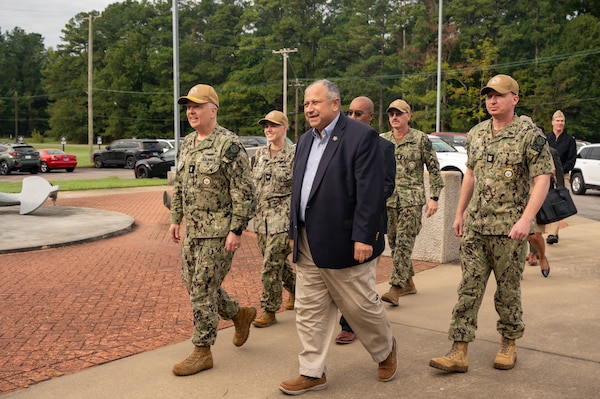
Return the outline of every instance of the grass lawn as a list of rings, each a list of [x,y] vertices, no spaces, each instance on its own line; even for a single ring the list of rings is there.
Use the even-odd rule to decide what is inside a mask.
[[[167,186],[167,179],[123,179],[116,177],[109,177],[102,179],[78,180],[62,180],[56,181],[48,180],[51,184],[60,186],[60,191],[94,190],[99,189],[124,188],[129,188],[155,186]],[[21,193],[22,182],[9,182],[11,183],[0,182],[0,192],[7,193]]]
[[[47,180],[52,184],[60,186],[60,191],[94,190],[99,189],[124,188],[144,187],[153,186],[165,186],[168,184],[167,179],[159,179],[155,178],[149,179],[122,179],[118,177],[110,177],[102,179],[78,180],[62,180],[52,181],[52,179]],[[0,182],[0,192],[7,193],[21,193],[22,182],[12,182],[8,183],[4,182]]]

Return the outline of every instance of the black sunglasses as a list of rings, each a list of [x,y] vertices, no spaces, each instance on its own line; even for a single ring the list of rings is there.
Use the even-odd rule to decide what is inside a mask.
[[[397,110],[391,110],[387,112],[390,117],[396,116],[400,116],[405,113],[404,112]]]
[[[356,111],[348,110],[346,113],[347,116],[352,116],[353,114],[357,116],[357,117],[361,117],[366,112],[358,110]]]

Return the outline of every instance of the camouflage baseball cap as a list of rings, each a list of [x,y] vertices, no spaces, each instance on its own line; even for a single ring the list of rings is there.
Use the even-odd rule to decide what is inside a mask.
[[[274,123],[278,125],[288,126],[288,120],[287,116],[283,113],[279,111],[275,110],[274,110],[270,112],[263,118],[257,122],[261,125],[263,125],[268,121]]]
[[[218,108],[219,104],[219,99],[217,94],[213,87],[209,85],[202,84],[198,84],[190,89],[187,96],[183,96],[178,99],[178,104],[186,104],[188,100],[198,104],[210,103],[215,104]]]
[[[511,92],[518,96],[519,92],[519,87],[517,82],[511,77],[507,75],[500,74],[495,76],[490,79],[485,87],[481,89],[481,95],[486,95],[489,91],[493,90],[502,95]]]
[[[389,105],[386,111],[387,112],[391,109],[395,109],[400,111],[404,113],[410,113],[411,111],[409,104],[405,101],[401,99],[396,99]]]

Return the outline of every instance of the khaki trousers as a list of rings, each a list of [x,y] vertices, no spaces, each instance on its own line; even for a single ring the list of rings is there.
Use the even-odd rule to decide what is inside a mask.
[[[335,334],[339,309],[352,327],[358,338],[377,364],[386,359],[391,352],[393,338],[390,324],[383,305],[375,288],[377,259],[363,264],[341,269],[333,269],[319,268],[315,265],[309,250],[305,228],[299,230],[295,310],[297,330],[303,349],[299,356],[299,370],[301,375],[320,378],[326,370],[327,355]]]

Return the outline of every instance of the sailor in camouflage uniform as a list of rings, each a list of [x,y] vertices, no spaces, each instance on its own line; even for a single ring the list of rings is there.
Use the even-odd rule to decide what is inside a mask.
[[[254,187],[251,178],[248,157],[236,135],[218,125],[216,118],[219,104],[217,93],[211,86],[199,84],[178,100],[179,104],[185,104],[188,122],[195,131],[185,137],[179,150],[176,175],[171,203],[171,224],[169,230],[170,239],[174,242],[180,242],[180,224],[185,216],[185,235],[182,252],[182,278],[189,293],[193,312],[194,332],[192,339],[195,349],[190,356],[173,367],[173,374],[180,376],[194,374],[214,366],[210,347],[216,340],[219,316],[227,320],[233,320],[235,328],[233,343],[237,346],[243,345],[248,338],[250,325],[256,314],[256,308],[241,307],[235,299],[230,297],[221,285],[231,267],[234,251],[240,247],[242,233],[255,211]]]
[[[517,359],[515,340],[522,337],[525,326],[522,319],[521,290],[520,285],[523,270],[527,239],[534,230],[535,217],[548,191],[552,168],[551,157],[545,137],[535,125],[518,117],[514,111],[519,99],[519,87],[514,79],[506,75],[496,75],[480,92],[485,96],[486,108],[492,118],[477,125],[469,131],[466,145],[468,156],[467,171],[463,179],[462,188],[453,226],[454,235],[462,238],[460,249],[462,276],[458,289],[458,301],[454,308],[448,334],[449,339],[453,341],[452,349],[445,356],[431,359],[430,366],[446,371],[467,372],[467,344],[475,339],[478,312],[490,274],[494,273],[497,286],[494,302],[499,318],[496,327],[501,336],[500,347],[493,364],[494,368],[504,370],[513,369]],[[533,179],[533,187],[530,192],[530,184]]]
[[[391,197],[387,201],[388,225],[388,241],[392,256],[394,268],[389,280],[391,286],[389,291],[382,296],[382,300],[397,306],[399,297],[409,294],[416,294],[417,290],[413,281],[414,271],[411,258],[417,236],[421,230],[423,205],[426,205],[425,214],[427,218],[436,213],[438,208],[438,198],[443,187],[437,155],[427,135],[421,131],[409,127],[408,122],[411,117],[410,105],[403,100],[397,99],[391,103],[387,110],[392,131],[380,135],[395,145],[396,166],[395,189]],[[430,200],[425,201],[424,170],[425,165],[429,174]]]
[[[267,327],[277,322],[275,314],[281,305],[283,287],[289,292],[289,298],[285,307],[289,310],[294,309],[295,273],[287,258],[291,251],[288,235],[289,227],[289,217],[292,175],[292,165],[295,151],[295,147],[287,143],[285,139],[288,128],[288,117],[280,111],[275,110],[270,112],[258,123],[264,127],[265,135],[269,142],[268,146],[261,147],[255,152],[252,170],[252,175],[256,188],[257,210],[254,222],[255,231],[257,235],[259,249],[263,257],[262,279],[263,289],[261,300],[261,306],[264,310],[263,314],[252,323],[257,327]]]

